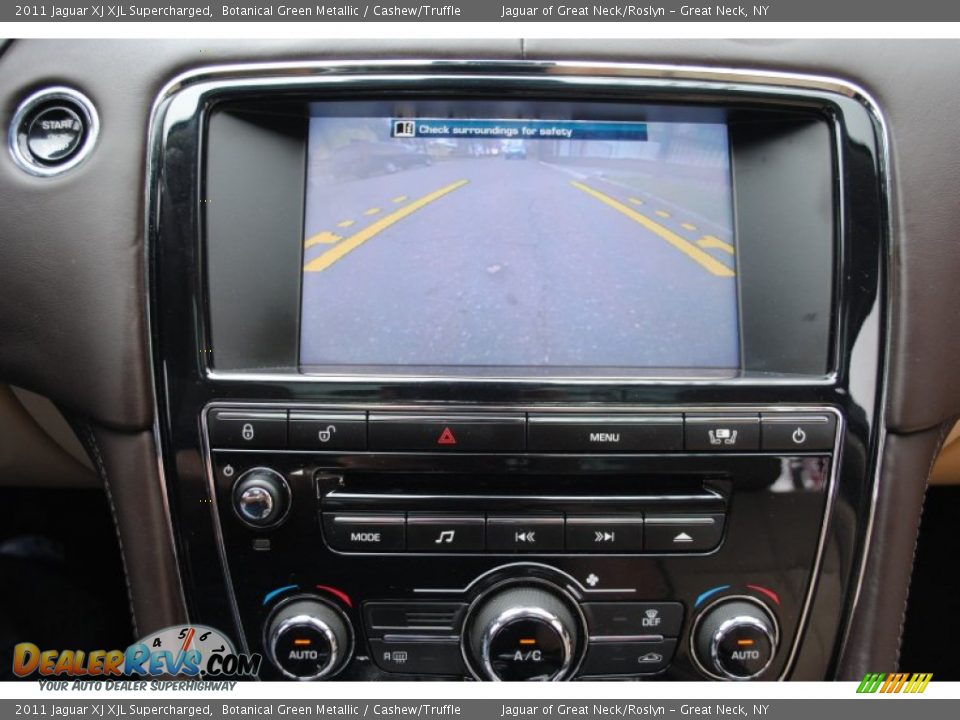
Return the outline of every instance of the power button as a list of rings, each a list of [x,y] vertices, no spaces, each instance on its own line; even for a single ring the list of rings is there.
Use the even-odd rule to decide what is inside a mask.
[[[25,98],[18,107],[11,122],[9,131],[8,146],[14,160],[19,167],[31,175],[49,177],[65,172],[80,163],[92,150],[96,142],[99,130],[99,121],[97,112],[90,100],[82,94],[70,88],[57,86],[43,89]]]
[[[54,164],[67,159],[80,147],[87,128],[78,113],[65,104],[57,104],[40,109],[29,122],[26,141],[31,156],[38,162],[45,164]]]
[[[790,451],[803,452],[831,450],[834,446],[836,430],[836,417],[832,414],[796,414],[764,414],[761,419],[761,446],[764,451]]]

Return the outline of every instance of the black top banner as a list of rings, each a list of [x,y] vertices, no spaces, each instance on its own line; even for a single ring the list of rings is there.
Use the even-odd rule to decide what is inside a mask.
[[[686,22],[944,22],[960,20],[960,3],[941,0],[912,0],[908,3],[888,0],[760,0],[757,4],[732,2],[684,2],[677,0],[632,3],[609,0],[558,2],[539,0],[455,0],[451,2],[425,3],[414,0],[386,0],[382,2],[318,2],[314,0],[231,0],[224,2],[154,0],[123,4],[95,4],[70,0],[57,0],[30,4],[4,4],[0,9],[0,22],[360,22],[615,22],[619,23]]]

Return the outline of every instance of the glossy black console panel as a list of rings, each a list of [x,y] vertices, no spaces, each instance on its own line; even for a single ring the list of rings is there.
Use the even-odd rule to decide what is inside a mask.
[[[317,65],[298,68],[235,68],[182,78],[158,102],[152,161],[150,258],[151,306],[162,458],[183,577],[193,619],[222,629],[256,651],[263,647],[263,623],[272,608],[291,592],[318,593],[348,614],[357,634],[356,657],[338,676],[352,679],[399,678],[415,654],[387,631],[368,626],[369,603],[430,600],[426,613],[448,613],[475,601],[480,590],[517,575],[558,587],[589,614],[595,602],[680,603],[680,631],[654,650],[638,644],[636,657],[673,654],[669,668],[652,676],[685,679],[705,677],[691,659],[690,628],[699,610],[727,594],[751,597],[773,606],[783,641],[765,678],[829,678],[844,637],[846,619],[856,596],[863,544],[869,526],[874,471],[880,439],[886,316],[882,283],[886,243],[882,128],[873,108],[854,87],[821,79],[676,69],[521,64],[395,64],[377,68]],[[301,376],[285,373],[219,373],[212,368],[204,243],[204,150],[209,109],[222,100],[252,102],[333,92],[339,95],[527,96],[803,110],[827,119],[833,145],[836,250],[828,372],[820,378],[750,371],[726,378],[534,378]],[[831,408],[842,420],[835,450],[816,453],[658,453],[629,455],[455,454],[335,452],[213,450],[209,466],[202,421],[206,408],[222,402],[360,413],[422,412],[571,413],[728,413]],[[321,513],[368,513],[364,490],[377,489],[376,510],[405,518],[420,512],[481,517],[488,529],[491,516],[548,512],[563,517],[620,511],[624,487],[644,490],[630,505],[628,516],[692,512],[725,516],[722,543],[712,552],[523,553],[477,550],[450,555],[413,553],[353,553],[331,550],[325,541]],[[280,470],[292,488],[290,518],[270,533],[250,529],[236,518],[229,498],[233,480],[246,469],[265,463]],[[436,641],[413,676],[429,676],[442,658],[456,658],[455,629]],[[617,661],[589,647],[580,660],[588,668],[617,668]],[[569,491],[560,500],[535,500],[522,492],[525,484],[542,496],[553,483]],[[597,501],[580,502],[582,480],[605,490]],[[425,503],[404,496],[411,484],[441,497]],[[463,486],[478,498],[453,498]],[[509,500],[493,500],[507,488]]]
[[[796,637],[818,555],[822,519],[831,495],[831,455],[775,456],[740,455],[664,456],[437,456],[410,454],[310,454],[220,450],[213,453],[212,468],[217,510],[234,591],[249,648],[263,653],[262,626],[277,604],[302,592],[320,593],[350,616],[358,637],[357,656],[340,677],[360,679],[378,671],[405,674],[404,666],[426,668],[434,654],[448,649],[459,660],[462,617],[449,628],[402,623],[384,628],[372,627],[362,614],[371,602],[403,605],[409,613],[437,611],[429,604],[470,605],[495,583],[542,579],[566,591],[583,607],[599,614],[612,603],[673,603],[679,616],[675,627],[611,631],[587,625],[590,635],[607,636],[588,643],[586,665],[577,676],[618,675],[687,679],[700,677],[689,652],[690,626],[704,606],[730,596],[751,595],[772,607],[785,640]],[[267,464],[287,477],[293,492],[293,512],[279,528],[266,531],[246,525],[233,511],[230,491],[243,472]],[[716,548],[685,544],[688,531],[698,539],[699,526],[669,525],[669,538],[682,538],[672,547],[657,544],[656,522],[664,517],[674,520],[713,518],[721,522]],[[509,551],[493,546],[493,522],[509,517],[515,524],[508,529],[515,537],[548,532],[544,520],[560,522],[559,544],[540,550],[521,541]],[[326,518],[360,518],[360,538],[384,531],[382,546],[334,549]],[[487,549],[442,545],[444,528],[462,529],[463,519],[486,517]],[[625,550],[609,551],[602,540],[623,530],[614,523],[627,518],[647,523],[645,542]],[[589,532],[599,540],[599,551],[572,544],[571,522],[587,517],[596,522]],[[410,524],[430,516],[447,520],[433,528],[430,543],[413,544]],[[766,677],[780,677],[793,656],[793,642],[783,644]],[[472,674],[457,662],[421,675],[468,677]],[[645,650],[636,657],[667,655],[662,663],[623,662],[636,643]],[[407,545],[385,535],[407,516]],[[408,653],[403,663],[394,663],[392,652]]]

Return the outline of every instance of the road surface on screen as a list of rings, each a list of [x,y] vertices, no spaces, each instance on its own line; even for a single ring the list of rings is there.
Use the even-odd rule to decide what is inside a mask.
[[[642,141],[583,133],[591,139],[496,137],[396,137],[397,121],[390,118],[315,118],[311,119],[305,213],[301,362],[304,366],[365,365],[695,368],[736,368],[739,362],[735,247],[726,127],[718,124],[643,123]]]

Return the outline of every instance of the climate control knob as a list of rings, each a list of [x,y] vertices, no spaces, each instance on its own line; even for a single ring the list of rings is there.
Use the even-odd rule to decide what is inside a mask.
[[[265,634],[267,654],[272,663],[287,677],[299,680],[317,680],[333,675],[345,665],[352,651],[353,635],[349,621],[341,611],[314,596],[293,599],[277,608],[268,622]]]
[[[710,674],[717,677],[734,680],[748,680],[762,675],[769,667],[777,651],[778,637],[777,625],[772,615],[764,605],[758,601],[742,598],[731,598],[717,603],[708,608],[695,623],[693,641],[693,650],[700,665]]]
[[[286,517],[291,501],[291,494],[289,486],[283,476],[276,471],[268,468],[258,467],[247,471],[237,479],[232,492],[232,500],[235,512],[242,521],[257,528],[265,528],[279,524]]]
[[[476,673],[483,678],[498,681],[549,681],[562,680],[570,675],[579,652],[580,624],[559,590],[555,591],[532,585],[520,585],[496,592],[480,601],[468,622],[467,649]]]

